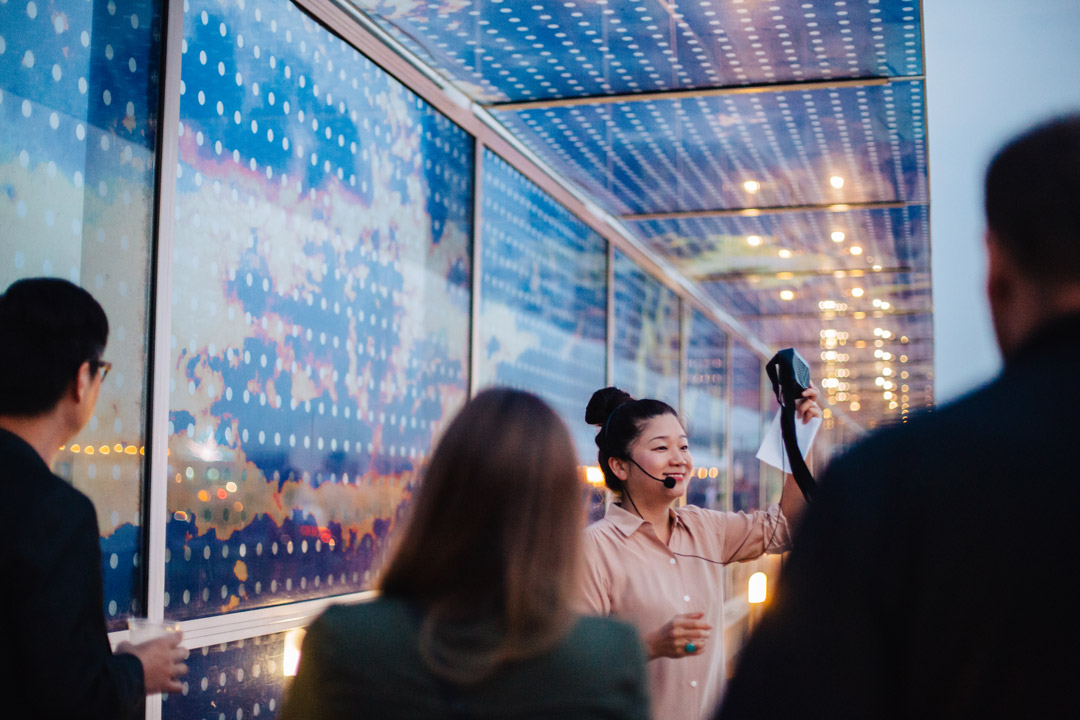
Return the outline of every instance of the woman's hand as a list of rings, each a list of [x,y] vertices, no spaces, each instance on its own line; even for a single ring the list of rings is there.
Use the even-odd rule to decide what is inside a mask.
[[[811,387],[805,390],[802,394],[802,399],[796,401],[796,417],[800,419],[803,424],[810,422],[811,418],[818,417],[822,417],[822,410],[817,401],[818,395],[818,390],[811,382]]]
[[[675,658],[676,659],[699,654],[704,650],[712,625],[703,621],[704,613],[676,614],[671,620],[654,633],[649,634],[645,638],[650,660],[661,657]]]

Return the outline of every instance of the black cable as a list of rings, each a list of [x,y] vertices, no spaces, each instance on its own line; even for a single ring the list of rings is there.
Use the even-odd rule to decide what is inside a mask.
[[[715,564],[723,566],[731,563],[729,562],[720,561],[693,554],[686,554],[673,551],[668,548],[668,551],[673,555],[686,558],[698,559]],[[628,489],[627,483],[622,481],[623,491],[629,501],[635,512],[644,521],[645,519],[638,509]],[[765,550],[772,545],[778,530],[779,521],[774,524],[773,531],[769,539],[764,546]],[[732,556],[737,556],[749,539],[748,535],[737,548],[732,552]]]

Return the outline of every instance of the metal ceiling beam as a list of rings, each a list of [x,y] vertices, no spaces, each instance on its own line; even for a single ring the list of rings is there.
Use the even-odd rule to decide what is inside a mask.
[[[835,80],[821,80],[785,83],[766,83],[706,88],[682,89],[648,92],[639,92],[518,101],[488,103],[483,106],[490,111],[509,111],[532,110],[578,106],[635,102],[665,101],[722,96],[865,87],[886,85],[895,82],[917,81],[926,79],[923,75],[906,76],[881,76]]]
[[[720,209],[693,210],[668,212],[629,214],[621,215],[620,219],[627,222],[634,222],[677,219],[695,219],[737,217],[754,217],[793,213],[820,212],[846,212],[860,210],[891,209],[900,209],[905,207],[927,205],[926,201],[909,202],[901,201],[878,201],[874,202],[834,203],[827,204]]]
[[[895,266],[891,267],[883,267],[879,270],[859,268],[829,269],[809,269],[785,271],[729,271],[697,275],[687,273],[692,280],[704,283],[718,283],[738,281],[756,277],[760,278],[767,277],[785,280],[789,279],[811,277],[858,278],[874,277],[892,274],[917,272],[915,268],[908,266]],[[927,268],[918,272],[930,272]]]
[[[748,317],[751,321],[783,319],[802,319],[813,318],[825,321],[848,319],[860,320],[870,318],[905,316],[932,316],[933,312],[932,308],[916,309],[877,309],[862,311],[851,310],[840,312],[830,312],[826,315],[821,310],[815,311],[776,313],[758,313]],[[860,313],[863,317],[857,317]]]

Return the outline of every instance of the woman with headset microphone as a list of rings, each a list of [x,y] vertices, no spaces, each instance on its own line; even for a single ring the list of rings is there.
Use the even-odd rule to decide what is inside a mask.
[[[798,519],[806,503],[792,476],[787,476],[779,505],[749,513],[718,512],[692,506],[672,507],[686,492],[693,467],[686,432],[673,407],[657,399],[636,399],[614,387],[595,391],[586,409],[586,422],[599,427],[596,439],[598,458],[608,488],[618,495],[618,502],[610,505],[604,517],[587,528],[585,539],[585,576],[579,595],[583,609],[596,614],[615,616],[635,624],[644,639],[654,718],[693,720],[707,716],[716,706],[726,677],[723,646],[723,565],[787,550],[791,536],[790,524]],[[816,388],[809,388],[797,406],[796,415],[803,423],[821,415]]]

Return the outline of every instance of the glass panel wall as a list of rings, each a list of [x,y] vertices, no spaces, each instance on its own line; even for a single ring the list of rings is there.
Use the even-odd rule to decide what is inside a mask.
[[[733,463],[732,492],[732,509],[736,511],[753,511],[761,506],[760,490],[761,464],[756,455],[762,439],[762,385],[763,361],[748,345],[735,340],[732,347],[732,369],[733,391],[732,423]]]
[[[649,397],[663,400],[675,408],[679,408],[680,318],[679,296],[645,271],[621,251],[614,250],[614,295],[613,384],[637,398]]]
[[[166,599],[166,615],[184,619],[370,588],[418,479],[419,470],[441,425],[463,404],[467,393],[473,153],[473,139],[393,78],[287,1],[226,5],[210,0],[188,0],[185,11],[171,344]]]
[[[727,335],[703,314],[696,310],[690,310],[688,319],[686,384],[685,389],[685,412],[690,445],[696,469],[687,496],[687,502],[703,507],[718,510],[728,510],[730,497],[726,454],[727,432],[727,390],[728,384]]]
[[[549,402],[567,424],[575,440],[582,464],[596,464],[595,429],[584,423],[585,408],[591,393],[605,385],[606,291],[606,241],[500,157],[486,150],[483,157],[482,214],[482,277],[479,320],[478,386],[498,384],[535,392]]]
[[[764,463],[760,463],[762,475],[762,485],[763,497],[761,507],[767,507],[780,501],[783,489],[785,474],[779,469]],[[773,418],[779,409],[779,404],[773,391],[771,382],[763,370],[760,381],[761,381],[761,406],[762,440]],[[787,451],[783,449],[784,457]]]
[[[288,661],[288,633],[276,633],[264,636],[203,647],[191,653],[186,663],[189,669],[182,682],[183,688],[181,693],[163,696],[162,717],[166,720],[191,720],[199,718],[273,718],[280,709],[286,687],[284,667]]]
[[[123,626],[126,615],[142,612],[142,494],[145,460],[149,277],[153,219],[155,142],[158,123],[160,3],[138,0],[118,5],[112,2],[0,2],[0,209],[0,292],[17,278],[46,275],[66,278],[89,290],[103,306],[111,324],[105,358],[113,363],[88,426],[59,454],[55,470],[89,496],[96,505],[102,545],[106,619],[111,630]]]

